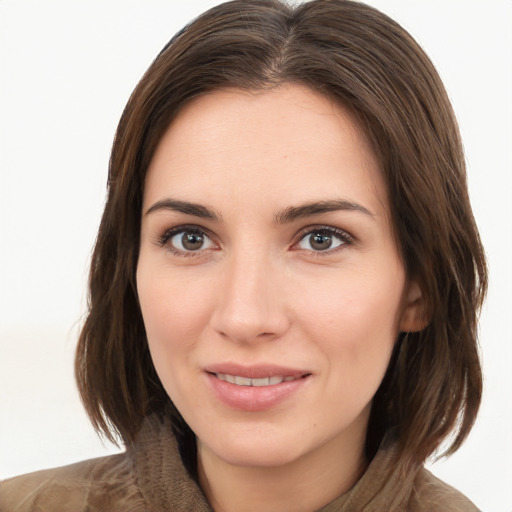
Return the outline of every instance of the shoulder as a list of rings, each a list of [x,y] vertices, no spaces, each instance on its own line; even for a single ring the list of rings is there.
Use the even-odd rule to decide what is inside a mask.
[[[418,473],[414,481],[413,489],[407,510],[410,512],[479,512],[479,509],[466,497],[461,493],[449,485],[440,480],[427,470],[422,468]]]
[[[138,493],[135,479],[129,458],[124,453],[110,456],[92,459],[61,467],[39,471],[19,476],[0,482],[0,510],[15,510],[19,512],[50,512],[58,510],[62,512],[91,512],[102,510],[119,510],[123,506],[122,502],[127,496],[131,498],[130,503],[135,503],[134,499]]]

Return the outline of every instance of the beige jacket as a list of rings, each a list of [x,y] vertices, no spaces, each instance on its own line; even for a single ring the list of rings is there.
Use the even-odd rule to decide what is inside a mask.
[[[35,472],[0,482],[0,512],[212,512],[210,507],[199,487],[189,476],[182,464],[171,428],[167,421],[161,422],[155,418],[148,418],[143,427],[134,447],[121,454],[89,460],[63,467]],[[382,480],[383,470],[389,466],[393,451],[381,449],[376,456],[365,473],[352,489],[321,509],[321,512],[478,512],[477,508],[459,492],[439,480],[422,467],[403,475],[396,469],[386,481]]]

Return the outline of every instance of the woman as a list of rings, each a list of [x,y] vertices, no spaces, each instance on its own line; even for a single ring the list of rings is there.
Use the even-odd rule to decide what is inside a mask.
[[[468,199],[460,139],[449,101],[432,64],[408,34],[389,18],[362,4],[339,0],[314,1],[292,8],[274,0],[228,2],[207,12],[174,37],[155,60],[135,90],[121,118],[112,152],[108,198],[91,266],[89,313],[81,334],[76,361],[77,382],[93,425],[111,439],[121,435],[126,453],[15,478],[0,485],[0,506],[8,510],[375,510],[477,510],[466,498],[428,473],[421,464],[453,432],[448,454],[456,450],[471,430],[481,397],[481,375],[476,346],[476,316],[486,289],[485,261]]]

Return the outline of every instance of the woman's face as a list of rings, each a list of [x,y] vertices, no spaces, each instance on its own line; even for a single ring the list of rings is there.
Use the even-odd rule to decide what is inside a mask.
[[[399,330],[409,330],[416,303],[406,284],[404,269],[393,236],[385,185],[369,145],[349,113],[313,91],[293,84],[262,92],[217,91],[194,100],[183,109],[162,138],[150,166],[145,185],[137,285],[150,350],[158,374],[168,394],[198,438],[200,451],[233,464],[257,466],[278,465],[323,452],[362,451],[371,401],[383,377]]]

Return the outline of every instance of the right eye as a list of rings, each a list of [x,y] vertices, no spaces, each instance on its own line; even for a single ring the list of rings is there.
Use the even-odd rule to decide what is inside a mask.
[[[165,232],[159,239],[159,244],[162,246],[166,246],[175,254],[179,256],[192,256],[205,250],[214,248],[215,244],[207,234],[202,230],[196,227],[176,227]]]

